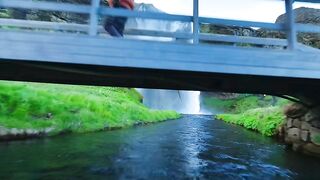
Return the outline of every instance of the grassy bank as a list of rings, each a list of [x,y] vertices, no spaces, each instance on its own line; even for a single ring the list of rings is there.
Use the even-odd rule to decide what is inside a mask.
[[[155,111],[147,109],[141,102],[141,95],[133,89],[105,87],[73,86],[65,85],[42,84],[34,83],[24,83],[0,81],[0,126],[9,129],[34,129],[38,130],[51,128],[50,135],[54,135],[63,132],[75,132],[79,133],[96,131],[108,128],[117,128],[131,126],[140,123],[147,123],[161,121],[169,119],[175,119],[179,117],[178,113],[171,111]]]
[[[232,99],[224,100],[213,97],[206,98],[205,102],[209,107],[216,108],[225,112],[224,114],[220,114],[216,115],[216,118],[224,121],[230,123],[240,125],[244,127],[258,132],[264,135],[268,136],[272,136],[276,134],[279,127],[285,119],[283,112],[283,107],[290,102],[286,100],[281,98],[275,98],[271,96],[255,96],[253,95],[249,96],[245,95]]]
[[[244,113],[230,114],[221,114],[217,115],[217,119],[223,120],[229,123],[240,125],[248,129],[250,129],[258,132],[264,135],[268,136],[272,136],[276,134],[277,132],[278,127],[281,125],[285,118],[281,108],[278,106],[274,106],[276,107],[268,107],[251,109],[243,112]]]

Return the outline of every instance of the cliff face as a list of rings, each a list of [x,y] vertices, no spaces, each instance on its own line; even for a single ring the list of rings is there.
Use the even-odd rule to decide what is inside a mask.
[[[316,9],[310,8],[301,7],[294,10],[295,16],[296,16],[295,20],[297,23],[308,24],[320,25],[320,9]],[[316,48],[320,48],[320,34],[316,33],[298,33],[298,41],[306,45],[312,46],[312,47]],[[284,38],[285,38],[285,33],[283,32],[273,31],[269,31],[261,29],[262,30],[258,30],[258,32],[259,36],[263,37]],[[283,14],[277,18],[276,23],[285,23],[286,21],[286,16],[287,15]]]
[[[246,28],[234,26],[224,26],[216,25],[206,24],[202,26],[202,32],[207,33],[213,33],[230,35],[247,36],[258,37],[279,38],[284,39],[286,36],[284,32],[274,31],[264,29],[260,29],[256,30],[251,28]],[[302,8],[298,8],[294,10],[296,17],[296,23],[309,24],[320,25],[320,9],[307,8],[303,7]],[[298,33],[298,41],[302,43],[316,48],[320,48],[320,34],[312,33]],[[287,20],[284,13],[277,18],[276,23],[283,23]]]

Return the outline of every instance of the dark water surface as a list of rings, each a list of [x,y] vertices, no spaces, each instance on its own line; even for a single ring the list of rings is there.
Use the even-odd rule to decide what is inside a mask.
[[[286,149],[284,145],[278,143],[274,140],[236,126],[212,119],[208,116],[186,116],[179,120],[121,130],[78,135],[69,135],[51,138],[5,143],[0,143],[0,179],[113,179],[182,179],[186,178],[213,179],[286,179],[294,178],[309,179],[320,179],[320,160],[298,154]]]

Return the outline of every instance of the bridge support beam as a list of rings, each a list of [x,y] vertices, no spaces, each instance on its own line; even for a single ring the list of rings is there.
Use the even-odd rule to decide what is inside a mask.
[[[96,36],[98,32],[98,9],[100,4],[100,0],[91,0],[91,5],[90,18],[89,35],[92,36]]]
[[[293,50],[296,49],[297,43],[297,34],[295,24],[295,16],[293,10],[293,4],[294,0],[285,0],[286,14],[286,31],[288,42],[288,48],[289,50]]]
[[[199,33],[200,29],[199,16],[199,0],[193,0],[193,42],[194,44],[198,44],[199,42]]]

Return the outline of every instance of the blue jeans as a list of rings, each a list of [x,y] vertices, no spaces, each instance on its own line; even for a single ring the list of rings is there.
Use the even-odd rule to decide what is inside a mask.
[[[111,17],[107,17],[104,24],[104,28],[111,36],[118,37],[123,37],[123,30],[124,32],[125,25],[127,21],[127,17],[117,17],[109,16]],[[122,7],[117,7],[120,8],[124,8]]]

